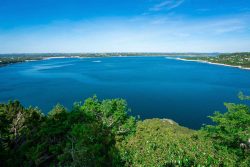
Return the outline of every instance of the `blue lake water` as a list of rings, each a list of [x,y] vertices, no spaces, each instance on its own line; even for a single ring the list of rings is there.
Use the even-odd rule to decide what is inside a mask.
[[[126,99],[131,109],[131,114],[135,116],[140,115],[141,119],[150,118],[169,118],[174,120],[180,124],[194,129],[199,128],[203,123],[211,123],[207,117],[215,111],[225,111],[223,104],[225,102],[239,102],[237,95],[239,91],[243,91],[247,94],[250,94],[250,71],[235,68],[192,62],[181,61],[173,59],[168,59],[164,57],[113,57],[109,58],[76,58],[54,59],[16,64],[0,68],[0,102],[6,102],[11,99],[18,99],[26,106],[32,105],[40,107],[45,114],[57,103],[61,103],[70,109],[74,101],[81,101],[95,94],[100,98],[122,98]]]

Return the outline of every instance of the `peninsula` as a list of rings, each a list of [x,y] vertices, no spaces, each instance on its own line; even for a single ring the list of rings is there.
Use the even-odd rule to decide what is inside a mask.
[[[206,63],[221,65],[235,67],[245,69],[250,69],[250,52],[243,52],[241,53],[236,53],[224,54],[220,54],[217,56],[194,56],[190,57],[180,58],[178,59],[189,61],[196,61]]]

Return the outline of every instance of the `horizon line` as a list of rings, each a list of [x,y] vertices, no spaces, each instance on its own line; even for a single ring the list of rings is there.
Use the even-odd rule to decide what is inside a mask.
[[[136,53],[136,54],[139,53],[147,53],[152,54],[150,53],[163,54],[199,54],[218,53],[222,54],[224,53],[228,54],[233,53],[246,53],[250,52],[250,51],[243,51],[227,52],[216,52],[218,51],[210,52],[194,52],[196,51],[192,52],[156,52],[158,51],[152,52],[130,52],[132,51],[126,52],[122,51],[120,52],[12,52],[0,53],[0,55],[14,54],[18,55],[19,54],[117,54],[122,53],[120,54],[129,53],[133,53],[131,54]]]

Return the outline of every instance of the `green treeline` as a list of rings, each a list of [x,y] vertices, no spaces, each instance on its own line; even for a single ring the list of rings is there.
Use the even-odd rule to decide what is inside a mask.
[[[214,63],[216,63],[228,65],[241,67],[246,68],[250,68],[250,52],[240,52],[240,53],[222,54],[221,54],[217,56],[212,56],[192,57],[187,57],[184,59],[191,60],[199,60]]]
[[[102,58],[106,57],[127,56],[170,56],[185,55],[187,56],[194,55],[198,56],[207,55],[203,53],[146,53],[148,52],[144,53],[140,52],[141,53],[131,52],[127,52],[129,53],[121,52],[123,53],[116,52],[118,53],[42,53],[24,54],[26,53],[20,54],[0,54],[0,67],[3,66],[5,66],[9,64],[21,63],[22,62],[36,60],[42,60],[50,57],[54,57],[54,58],[58,57],[73,58],[71,57],[93,58],[102,57]]]
[[[83,103],[75,103],[72,110],[69,111],[59,104],[54,107],[46,116],[37,108],[30,107],[25,109],[18,101],[11,101],[6,104],[0,104],[0,166],[23,166],[27,167],[36,166],[73,166],[77,167],[88,166],[190,166],[250,166],[250,117],[249,106],[240,104],[235,104],[229,103],[225,104],[228,110],[224,115],[218,112],[210,117],[215,123],[215,125],[207,125],[197,131],[180,126],[176,123],[167,119],[150,119],[142,121],[128,115],[128,110],[126,101],[119,99],[114,99],[99,101],[96,96],[88,99]],[[239,98],[244,99],[250,98],[241,93]]]

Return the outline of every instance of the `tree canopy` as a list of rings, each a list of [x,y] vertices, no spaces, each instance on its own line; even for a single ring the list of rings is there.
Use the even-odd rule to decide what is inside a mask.
[[[31,107],[25,108],[17,101],[10,101],[5,104],[0,104],[0,166],[73,166],[77,167],[84,166],[250,166],[250,117],[249,106],[241,104],[225,103],[228,110],[225,114],[217,112],[209,118],[213,119],[214,125],[206,125],[200,130],[196,131],[181,126],[171,120],[165,119],[158,119],[138,120],[134,117],[129,115],[129,111],[126,101],[122,99],[114,99],[100,100],[95,96],[85,100],[84,103],[80,102],[75,103],[70,111],[58,103],[46,116],[37,108]],[[248,97],[242,94],[241,97]]]

